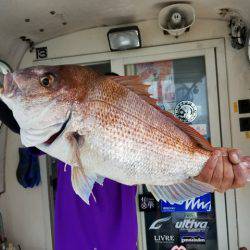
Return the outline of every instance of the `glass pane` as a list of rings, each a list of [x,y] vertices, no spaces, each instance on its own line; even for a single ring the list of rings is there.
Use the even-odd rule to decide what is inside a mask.
[[[87,66],[95,70],[96,71],[104,74],[112,72],[111,71],[111,66],[110,62],[104,62],[102,63],[98,63],[86,65]]]
[[[206,139],[210,140],[209,117],[208,110],[207,87],[204,56],[197,57],[145,63],[132,64],[125,66],[125,71],[127,75],[140,75],[144,83],[150,84],[149,93],[158,100],[158,104],[161,108],[170,112],[199,131]],[[180,249],[198,249],[202,250],[209,249],[217,250],[217,237],[214,198],[213,194],[202,197],[194,199],[187,203],[183,203],[182,206],[173,205],[172,207],[164,203],[157,203],[157,209],[154,211],[149,211],[145,212],[145,224],[147,249],[151,250]],[[147,190],[143,186],[143,194],[148,195]],[[183,248],[172,248],[176,245],[185,247]],[[204,208],[203,210],[197,208]]]

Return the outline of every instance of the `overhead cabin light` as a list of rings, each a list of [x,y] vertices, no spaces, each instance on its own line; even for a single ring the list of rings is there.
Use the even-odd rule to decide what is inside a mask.
[[[109,30],[109,32],[107,34],[109,42],[110,50],[113,51],[119,51],[133,49],[140,48],[141,46],[141,40],[139,28],[136,26],[130,26],[128,27],[116,28]]]

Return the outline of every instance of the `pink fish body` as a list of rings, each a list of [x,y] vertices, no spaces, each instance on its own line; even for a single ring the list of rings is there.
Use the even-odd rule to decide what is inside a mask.
[[[95,84],[95,88],[87,94],[85,99],[76,109],[84,112],[77,112],[72,114],[72,121],[79,121],[75,125],[75,129],[79,128],[78,133],[84,136],[84,145],[81,152],[81,157],[83,165],[90,170],[94,168],[97,173],[101,175],[129,185],[136,184],[163,185],[167,185],[178,182],[198,174],[209,157],[210,153],[202,148],[193,140],[173,123],[170,119],[140,98],[139,96],[110,79],[105,80],[101,80]]]
[[[173,202],[180,201],[214,190],[211,186],[195,181],[192,177],[198,175],[211,154],[213,147],[194,130],[171,115],[156,108],[155,103],[146,92],[147,87],[139,82],[137,77],[116,77],[104,76],[84,67],[68,65],[64,66],[42,66],[25,69],[7,76],[5,80],[3,92],[1,97],[11,109],[21,128],[21,138],[24,146],[34,146],[72,166],[72,185],[77,194],[81,196],[84,201],[88,202],[94,182],[102,183],[103,178],[109,178],[128,185],[145,184],[157,199],[167,200]]]

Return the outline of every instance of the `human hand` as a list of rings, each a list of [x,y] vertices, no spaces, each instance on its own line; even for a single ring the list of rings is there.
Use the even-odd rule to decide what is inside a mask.
[[[207,162],[201,172],[195,179],[199,180],[199,181],[207,183],[215,187],[216,191],[220,192],[224,192],[232,188],[239,188],[245,186],[247,182],[248,173],[248,169],[242,166],[239,149],[235,149],[217,148],[212,154],[212,155]]]

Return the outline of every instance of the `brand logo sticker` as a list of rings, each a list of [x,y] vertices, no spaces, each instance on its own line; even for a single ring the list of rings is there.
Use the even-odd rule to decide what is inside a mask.
[[[176,105],[174,113],[176,117],[180,119],[182,121],[186,123],[190,123],[195,120],[195,119],[197,116],[197,108],[195,104],[193,102],[189,101],[181,101]]]

